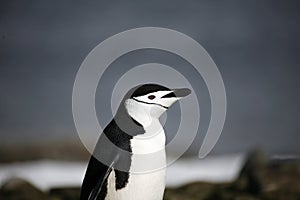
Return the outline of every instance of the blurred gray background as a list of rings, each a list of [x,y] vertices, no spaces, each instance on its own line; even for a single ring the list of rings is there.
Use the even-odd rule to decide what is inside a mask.
[[[300,86],[300,1],[295,0],[283,1],[276,0],[256,1],[230,1],[181,1],[177,0],[167,1],[61,1],[57,0],[47,1],[40,0],[30,1],[2,0],[0,7],[0,129],[1,143],[17,144],[53,141],[57,142],[74,139],[79,140],[73,123],[71,103],[73,82],[82,61],[95,46],[108,37],[125,30],[138,27],[151,26],[165,27],[185,33],[199,42],[209,53],[217,65],[223,77],[228,99],[227,117],[222,135],[212,153],[230,153],[243,152],[259,146],[271,154],[300,155],[300,125],[300,96],[299,92]],[[110,101],[100,102],[102,98],[110,99],[112,86],[124,72],[134,66],[149,62],[163,63],[174,67],[185,66],[183,73],[188,76],[192,76],[193,72],[186,62],[174,55],[164,52],[152,50],[134,52],[122,57],[112,64],[106,75],[99,84],[97,95],[97,112],[107,114],[101,123],[106,124],[111,117],[110,109]],[[194,80],[193,84],[200,84],[199,88],[203,88],[203,94],[200,98],[203,115],[203,122],[197,138],[189,152],[193,153],[199,148],[208,122],[210,107],[209,98],[203,82]],[[169,112],[174,112],[176,108]]]

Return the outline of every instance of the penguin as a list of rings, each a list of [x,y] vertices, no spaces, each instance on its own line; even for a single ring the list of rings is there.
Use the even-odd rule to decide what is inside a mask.
[[[181,98],[190,94],[191,90],[187,88],[176,89],[172,89],[156,84],[143,84],[135,87],[129,90],[122,100],[114,117],[108,125],[104,128],[103,132],[100,136],[89,161],[83,181],[81,189],[80,200],[162,200],[164,196],[166,168],[147,173],[132,173],[132,169],[139,164],[136,156],[142,154],[148,154],[160,152],[157,156],[162,164],[166,163],[165,146],[165,132],[159,120],[160,116],[170,107]],[[122,166],[122,169],[117,169],[117,165]],[[130,153],[126,154],[122,154],[123,151]]]

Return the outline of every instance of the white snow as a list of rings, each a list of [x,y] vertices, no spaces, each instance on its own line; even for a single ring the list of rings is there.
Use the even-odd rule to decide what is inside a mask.
[[[236,179],[245,161],[245,156],[240,154],[236,154],[238,155],[234,155],[218,156],[208,157],[202,160],[198,159],[183,159],[179,160],[172,165],[167,169],[167,178],[166,183],[168,187],[177,187],[191,182],[200,181],[211,182],[215,183],[228,182],[232,181]]]
[[[66,162],[62,161],[40,160],[41,161],[24,162],[9,164],[4,164],[0,165],[0,186],[9,178],[21,178],[30,182],[42,190],[46,191],[55,187],[78,187],[81,185],[87,164],[83,162]],[[180,159],[167,168],[167,187],[175,187],[196,181],[219,182],[228,182],[234,180],[237,176],[244,162],[245,158],[243,155],[228,155],[224,156],[219,156],[207,157],[206,159],[200,160],[195,158],[185,159]]]
[[[7,179],[12,178],[21,178],[30,182],[42,190],[46,191],[52,188],[57,187],[61,187],[78,186],[81,184],[87,164],[80,162],[66,162],[60,161],[43,160],[39,161],[29,162],[16,163],[5,165],[0,165],[0,185],[4,183]]]

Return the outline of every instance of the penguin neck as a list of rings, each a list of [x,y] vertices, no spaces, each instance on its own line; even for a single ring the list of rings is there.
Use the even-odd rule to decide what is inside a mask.
[[[150,115],[149,109],[148,107],[137,105],[141,103],[137,102],[133,101],[135,100],[129,100],[125,102],[125,106],[126,110],[130,117],[134,119],[136,121],[143,126],[144,129],[148,129],[149,127],[158,126],[160,125],[159,119],[157,118],[155,118]]]

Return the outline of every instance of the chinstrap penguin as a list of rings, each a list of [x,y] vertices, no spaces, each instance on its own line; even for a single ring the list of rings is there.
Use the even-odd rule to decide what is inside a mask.
[[[112,120],[103,131],[99,138],[93,153],[90,159],[82,185],[80,200],[162,200],[165,187],[165,169],[162,169],[147,173],[131,173],[134,167],[139,165],[137,155],[145,155],[153,153],[160,152],[157,156],[160,164],[166,163],[165,150],[165,134],[162,126],[159,121],[159,117],[173,104],[181,98],[190,94],[191,90],[186,88],[180,89],[172,89],[156,84],[144,84],[132,88],[125,96],[121,102],[117,112]],[[129,154],[122,154],[123,150]],[[121,171],[117,166],[122,166]]]

